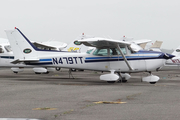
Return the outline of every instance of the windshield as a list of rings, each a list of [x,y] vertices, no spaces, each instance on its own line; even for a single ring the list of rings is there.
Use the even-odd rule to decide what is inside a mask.
[[[93,49],[89,49],[89,51],[88,49],[86,53],[89,54],[93,51]]]

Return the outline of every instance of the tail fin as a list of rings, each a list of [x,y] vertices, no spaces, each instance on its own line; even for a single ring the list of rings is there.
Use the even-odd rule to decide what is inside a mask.
[[[144,50],[145,48],[147,44],[148,43],[143,43],[138,46],[142,47]]]
[[[12,48],[14,56],[15,56],[15,60],[37,60],[37,54],[36,50],[38,50],[27,38],[18,28],[13,29],[15,30],[5,30],[8,39]]]
[[[150,50],[154,51],[158,51],[161,52],[161,49],[160,48],[163,42],[164,41],[155,41],[155,42],[150,48]]]
[[[155,41],[155,43],[150,47],[153,48],[159,48],[159,50],[161,46],[163,42],[164,41]]]

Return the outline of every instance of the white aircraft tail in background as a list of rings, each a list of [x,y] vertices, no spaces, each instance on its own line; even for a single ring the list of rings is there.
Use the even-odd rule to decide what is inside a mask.
[[[172,55],[176,56],[174,57],[173,58],[166,61],[165,66],[180,66],[180,46],[178,46],[172,53]]]
[[[161,51],[160,48],[163,42],[164,41],[155,41],[155,42],[149,49],[149,50],[156,51]]]
[[[12,51],[12,49],[8,40],[9,39],[0,38],[0,68],[11,68],[11,70],[15,73],[21,72],[25,69],[23,68],[33,68],[33,71],[38,74],[43,73],[48,73],[56,70],[60,70],[60,68],[49,68],[48,66],[48,68],[32,66],[30,65],[26,65],[22,63],[16,64],[12,64],[12,61],[14,61],[14,55]],[[49,41],[47,42],[42,42],[38,43],[36,42],[32,42],[35,46],[41,49],[46,50],[44,49],[49,50],[60,50],[60,48],[63,48],[68,44],[57,41]],[[55,43],[59,45],[57,45],[53,44]]]
[[[82,35],[79,36],[69,44],[67,45],[68,46],[63,49],[62,50],[62,51],[75,52],[81,53],[85,52],[90,49],[92,48],[90,47],[88,47],[82,44],[78,44],[74,43],[74,41],[79,40],[81,40],[91,38],[96,38],[94,36],[90,35],[85,35],[83,32]]]

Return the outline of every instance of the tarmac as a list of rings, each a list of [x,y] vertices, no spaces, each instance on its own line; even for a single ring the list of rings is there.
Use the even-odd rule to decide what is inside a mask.
[[[117,83],[111,84],[104,81],[99,81],[99,76],[104,73],[93,71],[78,71],[72,73],[74,80],[71,75],[69,76],[67,69],[62,69],[59,71],[52,72],[48,74],[35,74],[31,68],[27,69],[17,74],[13,73],[10,69],[0,69],[0,120],[3,118],[9,118],[18,119],[23,118],[26,120],[34,119],[47,120],[176,120],[180,118],[180,70],[177,68],[173,69],[168,67],[157,72],[153,72],[154,75],[158,75],[161,79],[155,84],[150,84],[146,82],[141,82],[141,78],[148,75],[148,73],[135,73],[131,74],[131,79],[126,83]]]

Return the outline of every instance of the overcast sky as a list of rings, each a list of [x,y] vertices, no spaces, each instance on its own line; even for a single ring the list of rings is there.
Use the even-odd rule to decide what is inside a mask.
[[[150,39],[154,41],[157,40],[163,41],[163,44],[161,48],[165,48],[172,49],[178,47],[180,44],[180,4],[180,0],[0,0],[0,38],[7,38],[4,30],[9,29],[19,28],[30,40],[37,41],[47,41],[51,39],[56,40],[63,42],[69,43],[83,33],[100,37],[110,37],[114,39],[119,39],[123,36],[129,37],[133,37],[135,39]]]

